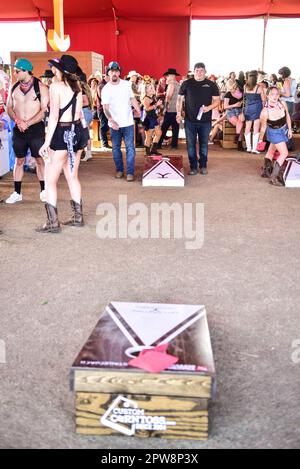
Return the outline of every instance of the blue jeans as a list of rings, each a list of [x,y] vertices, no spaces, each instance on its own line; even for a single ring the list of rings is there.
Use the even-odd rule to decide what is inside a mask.
[[[112,149],[113,157],[115,164],[117,172],[124,172],[123,153],[122,155],[121,146],[122,138],[124,139],[126,150],[126,174],[134,175],[135,169],[135,157],[134,134],[134,125],[131,126],[119,128],[119,130],[110,129],[112,145]]]
[[[107,117],[105,115],[103,110],[98,110],[98,116],[100,123],[100,138],[102,145],[102,146],[106,147],[108,146],[108,142],[107,133],[109,129]]]
[[[185,127],[187,147],[188,154],[190,165],[191,170],[198,170],[197,147],[197,135],[199,140],[199,164],[200,168],[207,168],[208,145],[208,141],[211,128],[211,122],[200,122],[194,123],[186,120],[185,123]]]

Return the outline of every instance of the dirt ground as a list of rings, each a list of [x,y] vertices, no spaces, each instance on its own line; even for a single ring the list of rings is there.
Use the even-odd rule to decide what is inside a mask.
[[[26,173],[23,191],[23,202],[14,206],[0,205],[0,226],[4,232],[0,239],[1,266],[0,275],[1,310],[0,338],[6,347],[6,364],[0,364],[0,448],[180,448],[184,449],[225,448],[296,448],[300,446],[300,364],[295,363],[295,341],[300,338],[299,306],[300,290],[299,274],[300,190],[271,187],[259,174],[263,157],[210,147],[208,176],[187,177],[185,188],[170,189],[142,188],[141,181],[143,163],[142,152],[137,157],[137,180],[133,183],[115,179],[111,154],[98,154],[90,161],[81,165],[86,225],[83,229],[65,228],[60,235],[41,235],[33,229],[46,219],[43,206],[39,201],[39,186],[34,175]],[[74,421],[74,396],[69,390],[69,370],[75,357],[97,322],[106,305],[112,300],[121,301],[204,304],[207,310],[217,371],[218,385],[216,401],[212,404],[210,438],[208,442],[164,440],[142,440],[123,437],[106,438],[76,436]],[[203,202],[205,209],[205,239],[202,249],[191,250],[185,249],[185,240],[163,239],[100,239],[95,232],[100,217],[96,212],[98,204],[106,202],[118,205],[119,194],[128,195],[128,203],[142,202],[149,207],[152,202]],[[58,207],[61,220],[69,215],[68,191],[63,177],[60,182]],[[0,195],[6,198],[12,191],[12,174],[0,180]],[[184,144],[176,153],[185,155],[185,166],[188,171]]]

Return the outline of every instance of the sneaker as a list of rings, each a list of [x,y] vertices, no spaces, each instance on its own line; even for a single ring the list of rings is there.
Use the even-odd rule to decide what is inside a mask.
[[[14,193],[13,192],[7,200],[6,199],[6,204],[14,204],[18,202],[21,202],[22,200],[22,194],[17,194],[19,193],[15,192]]]
[[[198,174],[198,170],[196,169],[191,169],[188,174],[192,176],[197,175]]]
[[[124,175],[123,172],[120,171],[116,173],[115,176],[116,179],[120,179],[123,178]]]
[[[207,168],[201,168],[200,170],[200,174],[205,175],[207,175]]]
[[[85,157],[81,158],[81,160],[82,162],[86,162],[90,160],[91,158],[92,160],[92,155],[90,151],[87,151],[84,156]]]
[[[109,146],[101,146],[100,148],[100,152],[101,151],[107,152],[112,150],[111,149]]]
[[[134,175],[130,174],[128,174],[127,177],[127,182],[133,182],[135,178],[134,179]]]
[[[46,194],[45,190],[44,190],[40,192],[40,198],[41,202],[45,203],[47,202],[46,198]]]

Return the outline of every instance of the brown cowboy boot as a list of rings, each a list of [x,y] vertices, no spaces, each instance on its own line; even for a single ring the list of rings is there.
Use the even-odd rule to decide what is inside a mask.
[[[151,147],[151,153],[149,154],[153,155],[162,156],[162,153],[159,152],[157,148],[158,144],[159,143],[153,143]]]
[[[43,226],[36,228],[35,232],[44,233],[59,233],[61,230],[60,224],[58,219],[57,208],[47,203],[46,202],[45,207],[47,215],[47,221]]]
[[[83,212],[82,207],[82,200],[80,204],[79,204],[72,200],[70,202],[72,211],[72,215],[71,219],[67,221],[62,223],[63,225],[70,226],[80,227],[84,226]]]
[[[281,170],[281,166],[276,161],[271,177],[270,184],[274,185],[275,186],[281,186],[281,188],[284,184],[278,179],[279,174]]]
[[[273,167],[271,159],[265,158],[264,167],[262,168],[262,172],[261,177],[266,178],[270,178],[272,173]]]

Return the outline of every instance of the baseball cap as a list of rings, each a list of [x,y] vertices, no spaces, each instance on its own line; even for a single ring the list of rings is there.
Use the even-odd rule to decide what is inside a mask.
[[[15,61],[15,64],[9,64],[12,66],[17,69],[19,69],[25,71],[31,72],[33,70],[33,66],[31,62],[28,60],[24,58],[20,58]]]
[[[107,72],[111,70],[116,70],[121,71],[120,65],[116,61],[112,61],[108,64],[107,68]]]
[[[199,62],[195,64],[194,69],[195,70],[197,68],[201,68],[206,69],[205,64],[201,62]]]

